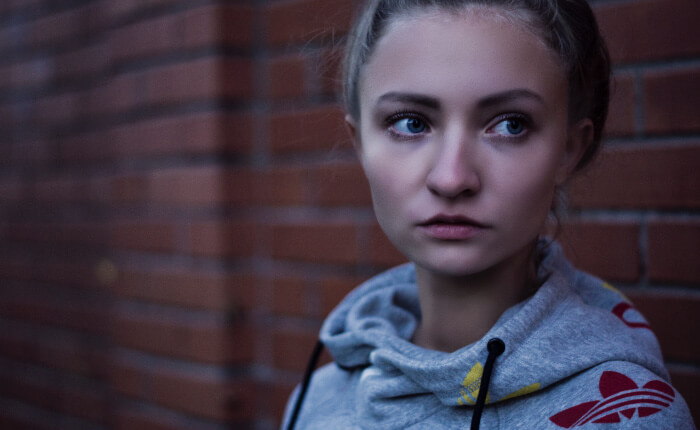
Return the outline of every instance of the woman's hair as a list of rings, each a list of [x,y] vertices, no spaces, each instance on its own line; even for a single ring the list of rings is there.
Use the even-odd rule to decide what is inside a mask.
[[[468,6],[493,8],[503,12],[506,16],[515,17],[523,24],[535,32],[562,61],[566,68],[569,87],[569,121],[573,123],[587,117],[593,122],[594,134],[592,142],[577,165],[576,170],[583,168],[593,159],[600,145],[602,131],[607,115],[610,86],[610,64],[608,52],[591,9],[585,0],[369,0],[350,35],[346,46],[343,75],[344,99],[347,111],[356,121],[360,119],[359,82],[363,66],[368,62],[378,41],[384,34],[389,24],[398,19],[421,10],[443,10],[456,13]]]

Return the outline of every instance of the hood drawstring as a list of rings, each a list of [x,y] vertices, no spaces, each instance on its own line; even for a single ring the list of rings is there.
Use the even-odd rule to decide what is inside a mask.
[[[288,423],[287,430],[293,430],[294,428],[310,382],[312,374],[317,365],[319,359],[324,347],[323,343],[319,340],[316,344],[313,351],[307,366],[299,393],[295,402],[292,414]]]
[[[479,430],[481,417],[485,404],[489,386],[492,371],[495,360],[499,356],[505,351],[505,344],[500,338],[491,338],[487,345],[488,354],[481,379],[477,399],[473,413],[470,430]]]

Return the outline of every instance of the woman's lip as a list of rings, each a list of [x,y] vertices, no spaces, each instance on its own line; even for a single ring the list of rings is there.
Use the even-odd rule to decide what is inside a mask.
[[[417,227],[425,234],[435,239],[446,240],[466,240],[472,238],[484,229],[483,227],[473,224],[463,223],[443,223],[437,222],[433,223],[420,225]]]
[[[481,228],[485,228],[485,225],[465,216],[459,215],[455,215],[437,214],[417,224],[420,226],[428,226],[437,224],[460,225],[468,225]]]
[[[468,239],[489,227],[462,215],[451,215],[439,214],[422,222],[417,225],[422,232],[430,237],[442,240],[464,240]]]

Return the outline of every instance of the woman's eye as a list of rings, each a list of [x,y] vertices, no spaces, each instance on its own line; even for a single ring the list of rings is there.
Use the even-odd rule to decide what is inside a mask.
[[[400,119],[394,122],[392,126],[395,130],[401,134],[405,134],[409,135],[414,134],[418,134],[422,133],[426,131],[428,127],[425,121],[418,118],[406,118]]]
[[[519,136],[524,133],[526,129],[526,125],[524,120],[520,118],[509,118],[503,120],[499,122],[491,129],[493,133],[505,136]]]

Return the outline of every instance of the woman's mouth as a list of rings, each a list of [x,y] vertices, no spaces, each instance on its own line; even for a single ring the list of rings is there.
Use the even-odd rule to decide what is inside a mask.
[[[486,228],[486,226],[467,217],[459,215],[455,216],[439,214],[424,221],[417,224],[418,228],[425,234],[432,238],[440,240],[448,240],[457,241],[470,239]]]

